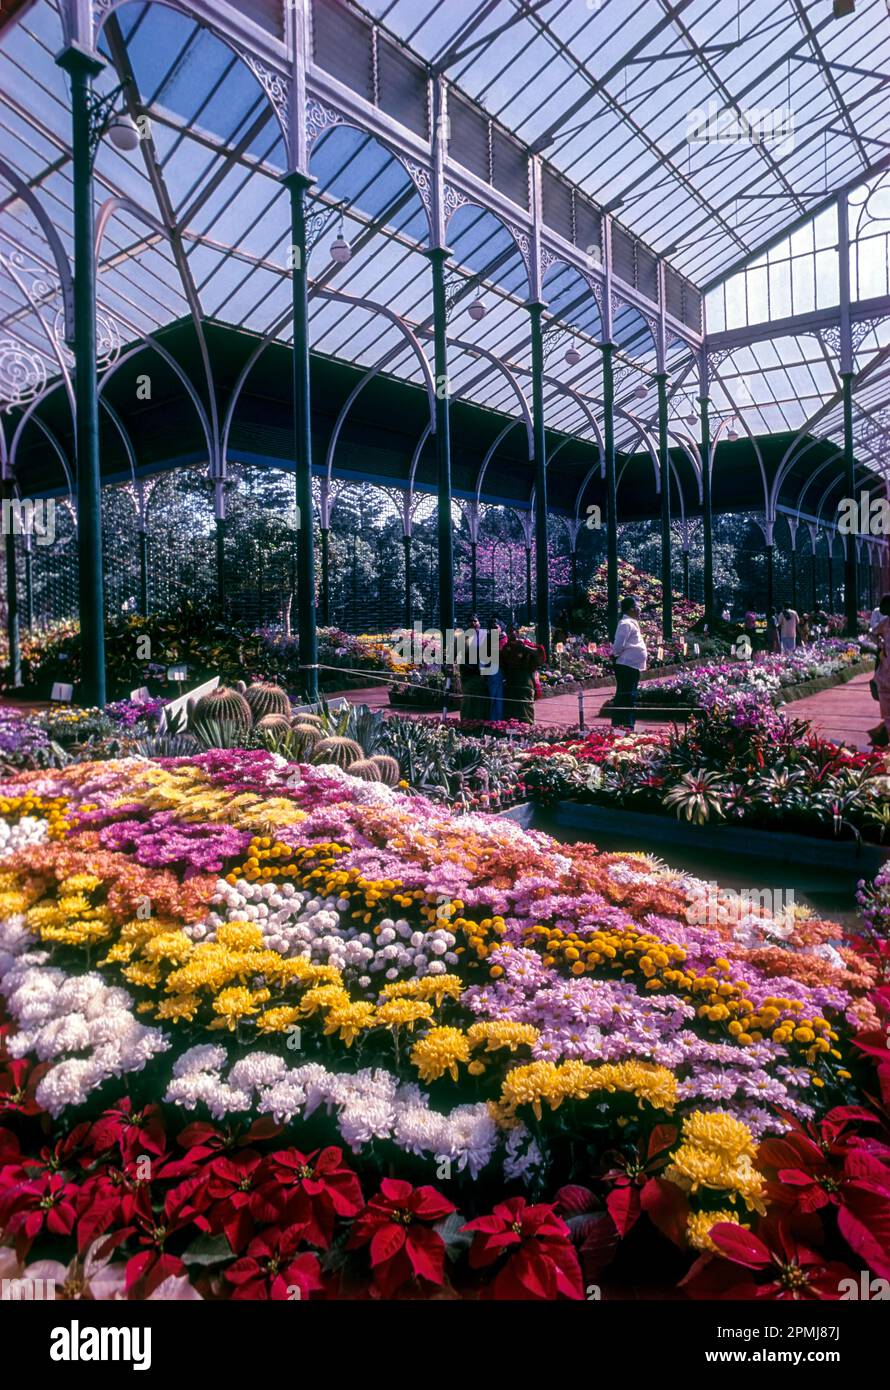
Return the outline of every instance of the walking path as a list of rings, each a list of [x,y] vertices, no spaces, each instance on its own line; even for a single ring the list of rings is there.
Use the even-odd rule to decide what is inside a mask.
[[[868,691],[869,674],[865,673],[846,683],[790,704],[785,708],[790,717],[811,720],[818,732],[828,739],[862,749],[869,748],[868,731],[880,722],[878,707]],[[537,726],[570,727],[578,724],[578,693],[574,692],[545,698],[535,702],[535,722]],[[344,698],[353,703],[366,704],[375,709],[388,708],[388,697],[385,686],[375,686],[351,690],[328,696],[329,700]],[[587,727],[605,727],[610,721],[596,717],[598,712],[615,687],[605,687],[584,692],[585,720]],[[640,719],[637,723],[637,729],[658,729],[666,725]],[[442,717],[430,714],[425,717]]]
[[[818,732],[828,739],[862,749],[869,748],[868,731],[880,722],[879,710],[868,689],[870,675],[865,673],[848,682],[792,703],[785,708],[791,717],[811,720]],[[535,722],[537,726],[573,728],[578,722],[578,692],[541,698],[535,705]],[[388,686],[380,684],[326,695],[329,701],[344,698],[352,703],[368,705],[372,709],[388,708]],[[610,721],[597,717],[597,712],[615,688],[610,686],[584,692],[585,723],[587,727],[605,727]],[[48,706],[43,702],[19,702],[0,696],[0,706],[8,706],[30,714]],[[640,719],[636,727],[643,730],[662,728],[666,725]],[[442,714],[424,713],[423,717],[440,719]],[[449,714],[448,719],[457,720],[457,714]]]

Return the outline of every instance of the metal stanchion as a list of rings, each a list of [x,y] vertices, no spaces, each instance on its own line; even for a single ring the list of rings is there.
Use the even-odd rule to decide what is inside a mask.
[[[579,688],[578,695],[579,727],[581,731],[585,731],[585,718],[584,695],[584,690]]]

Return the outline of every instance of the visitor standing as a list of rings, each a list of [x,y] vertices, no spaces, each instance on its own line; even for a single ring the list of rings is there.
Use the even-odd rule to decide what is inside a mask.
[[[626,597],[621,604],[621,616],[613,642],[613,657],[615,665],[616,689],[612,702],[612,726],[635,727],[635,711],[640,674],[647,666],[647,648],[639,623],[639,611],[633,597]]]
[[[480,664],[482,679],[488,693],[488,709],[487,720],[494,722],[498,722],[504,719],[504,676],[500,659],[500,655],[506,642],[503,626],[499,618],[493,615],[488,621],[488,635],[489,645],[486,662]]]
[[[879,607],[881,619],[873,632],[878,644],[878,662],[874,678],[877,691],[881,717],[888,736],[890,736],[890,594],[886,594],[882,597]]]
[[[786,653],[792,653],[796,649],[799,615],[794,609],[787,607],[780,613],[778,628],[781,641],[781,650]]]
[[[461,704],[461,720],[466,721],[483,721],[489,719],[489,688],[480,668],[480,651],[481,625],[477,614],[472,614],[469,631],[465,635],[464,658],[460,665],[460,679],[462,695]]]
[[[505,718],[529,724],[534,723],[534,704],[536,692],[536,673],[545,656],[543,648],[523,641],[515,626],[511,624],[507,630],[507,640],[500,654],[500,662],[504,675],[504,692]]]
[[[776,613],[770,611],[767,616],[766,633],[766,650],[768,654],[773,655],[778,653],[780,649],[779,622]]]

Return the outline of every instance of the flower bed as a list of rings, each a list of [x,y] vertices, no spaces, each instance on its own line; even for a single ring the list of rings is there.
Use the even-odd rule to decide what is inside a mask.
[[[883,946],[853,949],[836,926],[795,909],[778,918],[638,855],[600,854],[480,814],[464,815],[327,767],[298,766],[265,751],[219,750],[188,758],[72,764],[7,781],[0,804],[0,992],[5,1000],[0,1186],[1,1272],[55,1278],[68,1293],[86,1283],[93,1297],[294,1298],[350,1297],[583,1298],[590,1279],[619,1296],[641,1281],[671,1288],[685,1269],[692,1297],[735,1282],[742,1296],[839,1297],[838,1280],[865,1267],[886,1275],[890,1184],[878,1113],[864,1099],[879,1092],[869,1045],[881,1027]],[[798,1210],[811,1210],[805,1253],[771,1263],[774,1240],[794,1243]],[[831,1179],[837,1203],[812,1202]]]
[[[672,676],[648,681],[639,687],[637,703],[642,713],[652,706],[661,710],[667,719],[672,708],[709,708],[724,701],[730,693],[741,691],[767,695],[776,705],[795,697],[795,687],[825,682],[813,689],[823,688],[867,668],[860,663],[874,658],[874,647],[868,642],[826,638],[790,653],[766,656],[757,661],[741,660],[702,664]],[[611,707],[608,701],[601,712],[608,713]]]
[[[763,692],[721,693],[712,700],[702,696],[707,712],[692,715],[686,728],[654,733],[603,730],[528,747],[522,757],[521,777],[528,796],[542,803],[571,800],[677,815],[700,826],[711,820],[849,840],[858,837],[882,843],[890,829],[890,758],[885,750],[859,753],[816,736],[809,721],[794,720],[773,707],[770,695]]]

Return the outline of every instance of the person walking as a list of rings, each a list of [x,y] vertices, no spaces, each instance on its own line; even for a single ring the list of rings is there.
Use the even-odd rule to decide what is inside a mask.
[[[613,727],[635,727],[637,693],[641,672],[646,669],[648,655],[645,640],[639,625],[639,612],[634,597],[625,597],[621,604],[621,616],[614,638],[612,648],[616,679],[616,690],[612,702],[611,722]]]
[[[778,628],[781,644],[781,651],[787,653],[792,653],[796,650],[799,615],[793,608],[785,607],[779,617]]]

